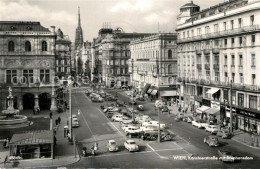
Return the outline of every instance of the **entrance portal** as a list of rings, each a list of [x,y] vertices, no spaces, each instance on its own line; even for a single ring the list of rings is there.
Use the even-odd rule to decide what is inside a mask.
[[[30,93],[27,93],[23,95],[23,108],[24,110],[29,109],[33,109],[34,107],[34,95]]]
[[[51,102],[51,97],[49,93],[43,93],[39,95],[39,102],[40,110],[50,110]]]

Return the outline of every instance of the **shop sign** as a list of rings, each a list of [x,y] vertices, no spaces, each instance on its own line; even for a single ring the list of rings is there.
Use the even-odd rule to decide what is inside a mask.
[[[237,113],[242,115],[254,118],[259,119],[260,119],[260,114],[257,114],[253,112],[250,112],[243,110],[238,109]]]
[[[211,101],[211,108],[214,108],[220,110],[220,102],[215,101]]]

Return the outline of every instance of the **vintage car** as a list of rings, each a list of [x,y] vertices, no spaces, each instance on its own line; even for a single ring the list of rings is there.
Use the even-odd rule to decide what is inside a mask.
[[[144,106],[142,105],[138,105],[137,108],[137,110],[142,111],[144,110]]]
[[[118,151],[118,147],[115,141],[116,140],[109,140],[107,144],[107,147],[108,151],[113,152],[114,152]]]
[[[217,125],[208,125],[205,127],[205,131],[207,131],[211,133],[212,134],[217,134],[219,126]]]
[[[126,140],[126,142],[124,142],[124,145],[126,149],[130,152],[139,151],[139,147],[135,142],[134,140]]]
[[[151,126],[160,127],[162,129],[163,129],[167,126],[165,124],[161,123],[160,122],[160,126],[159,126],[159,122],[157,121],[151,121],[147,122],[144,122],[140,125],[143,126]]]
[[[217,137],[215,136],[208,136],[204,138],[204,143],[206,143],[210,146],[214,146],[215,147],[219,146],[219,142]]]
[[[143,136],[143,140],[154,141],[158,139],[158,131],[147,131],[145,132],[144,132]],[[170,132],[164,131],[161,130],[160,137],[162,142],[163,141],[172,141],[175,136],[175,135],[168,133]]]
[[[91,101],[94,102],[102,103],[104,100],[102,97],[98,96],[97,97],[95,96],[91,98]]]
[[[216,135],[223,138],[224,139],[230,139],[232,135],[231,134],[228,129],[222,129],[218,130],[218,131]]]
[[[235,162],[235,157],[230,151],[224,150],[218,150],[219,160],[223,161],[224,162]]]
[[[194,120],[193,122],[192,120],[192,125],[197,127],[200,128],[205,128],[208,124],[207,125],[206,121],[202,120]]]
[[[79,124],[78,119],[74,118],[72,120],[72,127],[79,127]]]

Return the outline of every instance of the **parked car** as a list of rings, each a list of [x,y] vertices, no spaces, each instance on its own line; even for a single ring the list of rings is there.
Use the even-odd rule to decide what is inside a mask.
[[[137,110],[141,111],[145,110],[144,109],[143,105],[138,105],[137,108]]]
[[[123,115],[123,117],[127,117],[128,118],[123,118],[121,122],[123,124],[132,124],[134,121],[130,118],[127,116]]]
[[[217,137],[215,136],[208,136],[204,138],[204,143],[206,143],[210,146],[214,146],[215,147],[219,146],[219,142]]]
[[[164,112],[169,112],[169,110],[167,106],[168,105],[163,105],[161,111]]]
[[[218,127],[218,125],[208,125],[205,127],[205,131],[207,131],[211,133],[212,134],[217,134],[218,130],[219,125]]]
[[[134,140],[126,140],[126,142],[124,142],[124,145],[126,149],[130,152],[137,151],[139,151],[139,147],[135,142]]]
[[[194,120],[192,116],[188,116],[187,118],[187,122],[190,123],[192,123],[193,119]]]
[[[141,126],[140,128],[143,132],[152,131],[158,131],[158,127],[154,126]]]
[[[79,124],[78,119],[74,118],[72,120],[72,127],[79,127]]]
[[[120,114],[114,114],[116,115],[112,116],[111,120],[117,122],[122,122],[124,120],[129,120],[129,118]]]
[[[142,124],[142,123],[151,121],[152,119],[147,115],[141,115],[140,117],[140,115],[135,118],[135,119],[138,123]]]
[[[105,100],[101,97],[92,97],[91,100],[92,102],[96,102],[101,103]]]
[[[148,132],[144,132],[143,136],[143,140],[154,141],[158,139],[158,131],[146,131]],[[165,131],[161,131],[160,135],[161,141],[172,141],[175,136],[175,135],[168,133],[170,132]]]
[[[110,111],[106,112],[106,115],[108,118],[112,118],[115,114],[120,114],[116,112],[108,112]]]
[[[77,119],[77,115],[73,114],[72,117],[72,119]]]
[[[231,134],[228,129],[222,129],[218,130],[218,131],[216,135],[223,138],[224,139],[230,139],[232,135]]]
[[[115,141],[116,140],[109,140],[107,144],[107,147],[108,151],[113,152],[114,152],[118,151],[118,147]]]
[[[122,122],[121,127],[121,128],[124,132],[127,128],[132,127],[139,129],[140,127],[140,125],[138,124],[123,124]]]
[[[207,125],[206,121],[202,120],[194,120],[193,122],[192,120],[192,125],[197,127],[200,128],[205,128],[208,124]]]
[[[133,133],[143,131],[139,129],[141,128],[140,127],[136,125],[130,125],[127,127],[123,128],[123,130],[127,133]]]
[[[159,127],[159,122],[157,121],[151,121],[147,122],[144,122],[140,125],[143,126],[154,126]],[[167,126],[166,125],[162,123],[160,123],[160,128],[163,129]]]
[[[224,162],[235,162],[235,157],[230,151],[224,150],[218,150],[219,160],[223,161]]]

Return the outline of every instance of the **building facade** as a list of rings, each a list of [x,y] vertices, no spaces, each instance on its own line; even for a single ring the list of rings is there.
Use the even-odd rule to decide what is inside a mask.
[[[1,109],[7,109],[6,97],[8,96],[8,87],[12,87],[14,99],[14,107],[21,110],[26,109],[31,109],[35,108],[56,110],[56,107],[53,78],[55,74],[55,41],[56,37],[55,32],[55,27],[52,27],[52,31],[40,25],[40,22],[29,22],[7,21],[0,21],[0,65],[1,99]]]
[[[57,34],[56,45],[56,74],[60,79],[65,78],[70,75],[71,55],[71,42],[68,37],[69,36],[63,35],[63,33],[59,28],[56,33]]]
[[[260,0],[230,0],[225,2],[200,11],[199,7],[191,2],[181,7],[180,12],[177,18],[178,48],[178,82],[180,82],[180,89],[183,100],[182,106],[187,106],[195,108],[199,107],[198,111],[202,114],[202,118],[216,118],[220,122],[226,121],[228,124],[230,121],[230,105],[232,106],[233,122],[233,127],[247,131],[252,130],[260,134],[260,92],[259,88],[260,82],[259,73],[260,59],[259,55],[260,41]],[[205,107],[200,109],[201,105]]]
[[[150,36],[136,40],[131,41],[130,48],[131,54],[131,58],[129,62],[129,66],[131,71],[131,78],[133,85],[140,94],[146,94],[150,95],[153,99],[159,98],[168,100],[172,99],[176,99],[177,94],[176,91],[177,65],[177,46],[176,42],[177,38],[177,33],[169,33],[167,34],[158,34]]]

